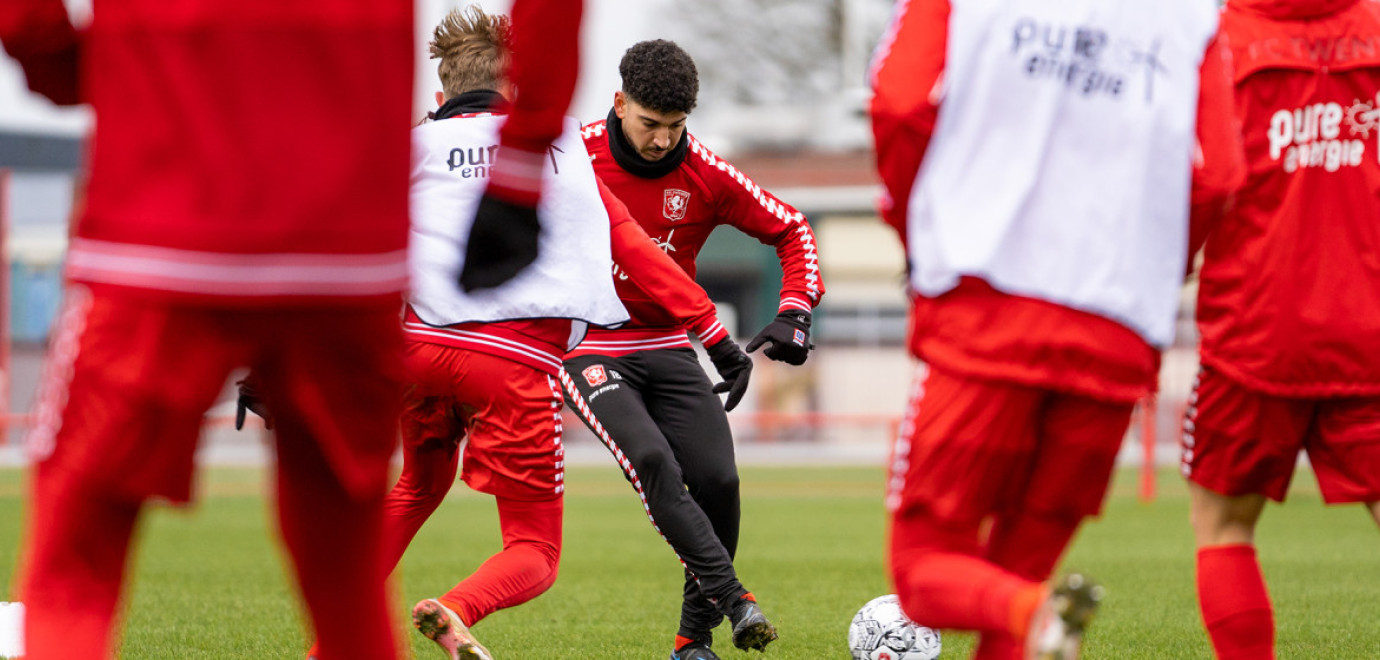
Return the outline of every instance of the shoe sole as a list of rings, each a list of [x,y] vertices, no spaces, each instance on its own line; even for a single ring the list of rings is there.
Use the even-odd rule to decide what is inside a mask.
[[[449,610],[432,598],[419,603],[413,608],[412,615],[413,625],[419,632],[439,645],[450,655],[451,660],[494,660],[487,650],[475,640],[458,620],[453,620]]]
[[[733,631],[733,644],[739,649],[745,651],[751,649],[763,651],[768,644],[778,638],[777,632],[773,625],[763,617],[759,616],[756,620],[750,620],[742,627]]]

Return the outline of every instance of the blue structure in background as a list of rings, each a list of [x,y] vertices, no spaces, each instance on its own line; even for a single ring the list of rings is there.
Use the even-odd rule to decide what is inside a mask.
[[[55,318],[62,299],[62,263],[33,264],[17,260],[10,265],[10,279],[11,293],[9,313],[12,341],[41,343],[46,340]]]

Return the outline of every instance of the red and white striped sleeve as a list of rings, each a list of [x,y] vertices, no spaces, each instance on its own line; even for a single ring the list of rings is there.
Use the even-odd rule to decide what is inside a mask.
[[[70,21],[63,0],[6,0],[0,3],[0,46],[21,65],[26,77],[28,85],[34,92],[44,95],[57,104],[68,105],[80,103],[78,65],[80,38]]]
[[[777,312],[795,309],[809,312],[818,304],[825,291],[820,275],[816,238],[803,213],[763,189],[729,162],[717,156],[691,135],[690,139],[690,153],[687,159],[714,192],[717,220],[734,227],[763,243],[774,247],[784,271]]]
[[[697,335],[704,346],[712,346],[727,338],[730,334],[717,317],[715,306],[706,293],[690,276],[653,242],[621,201],[599,180],[599,189],[611,220],[611,246],[613,259],[629,277],[628,283],[665,310],[668,314]]]
[[[884,186],[883,196],[879,203],[880,216],[898,232],[904,245],[906,238],[906,212],[911,191],[935,126],[942,89],[950,7],[949,0],[901,0],[896,3],[891,21],[875,52],[869,73],[873,96],[870,107],[878,172]]]

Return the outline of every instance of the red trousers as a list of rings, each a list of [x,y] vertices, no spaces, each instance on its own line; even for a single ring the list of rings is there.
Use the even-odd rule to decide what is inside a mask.
[[[985,660],[1019,658],[1025,632],[1038,595],[1083,518],[1099,510],[1132,408],[1132,403],[1110,403],[1035,387],[971,378],[930,367],[917,379],[895,448],[889,484],[890,530],[890,570],[903,609],[913,621],[931,627],[981,631],[983,637],[976,657]]]
[[[473,489],[496,496],[504,548],[440,598],[470,626],[494,611],[528,601],[546,591],[556,580],[561,544],[564,481],[561,409],[562,399],[555,377],[526,365],[489,354],[442,345],[412,341],[407,343],[406,360],[409,382],[403,413],[403,471],[386,499],[385,563],[390,569],[398,563],[416,533],[440,505],[458,475]]]
[[[390,457],[395,447],[402,374],[400,329],[395,305],[309,309],[227,309],[97,293],[73,287],[59,321],[37,404],[36,423],[26,441],[35,460],[19,594],[27,609],[25,634],[28,660],[102,660],[113,655],[113,630],[136,524],[144,502],[153,496],[179,502],[189,501],[194,454],[204,416],[235,368],[250,367],[263,378],[263,399],[275,414],[277,507],[281,532],[321,647],[321,660],[395,658],[396,650],[381,561],[382,509]]]

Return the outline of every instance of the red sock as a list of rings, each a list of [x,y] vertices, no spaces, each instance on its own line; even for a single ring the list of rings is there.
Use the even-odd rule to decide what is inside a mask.
[[[895,587],[903,609],[909,618],[927,627],[1007,633],[1023,636],[1030,616],[1044,588],[1040,583],[1021,578],[977,556],[977,525],[958,527],[937,523],[920,512],[893,517],[891,549],[891,568]]]
[[[561,543],[561,526],[564,500],[522,501],[499,497],[498,506],[504,542],[503,550],[489,558],[480,568],[439,599],[456,612],[467,626],[472,626],[494,611],[526,602],[546,591],[556,580]]]
[[[1246,543],[1201,548],[1197,554],[1197,587],[1202,617],[1219,660],[1274,660],[1274,626],[1272,609],[1254,548]]]

